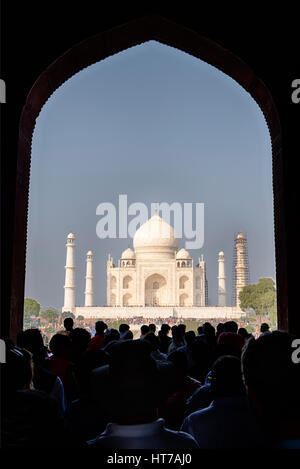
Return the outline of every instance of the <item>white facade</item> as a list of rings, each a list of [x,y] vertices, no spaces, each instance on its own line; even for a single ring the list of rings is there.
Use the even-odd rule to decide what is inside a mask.
[[[122,254],[116,267],[110,254],[107,263],[107,306],[94,306],[93,273],[93,255],[92,251],[87,252],[86,263],[85,306],[75,306],[75,237],[71,232],[67,238],[66,270],[64,292],[64,304],[62,311],[70,311],[76,316],[81,315],[87,318],[126,318],[140,316],[147,318],[195,318],[199,319],[218,318],[238,318],[244,315],[238,305],[231,307],[226,306],[226,291],[225,260],[223,251],[219,253],[218,264],[218,306],[207,306],[207,296],[206,267],[203,255],[199,258],[196,267],[187,250],[183,249],[178,250],[178,240],[175,236],[173,228],[156,214],[136,231],[133,242],[133,249],[128,248]]]
[[[201,306],[206,306],[205,291],[206,276],[205,271],[205,262],[202,255],[195,267],[189,253],[184,249],[178,250],[178,240],[175,236],[173,228],[156,214],[136,231],[133,242],[134,250],[128,248],[122,254],[116,267],[113,260],[109,254],[107,265],[107,306],[140,306],[144,307],[155,306],[180,306],[184,307]]]
[[[143,307],[143,308],[134,306],[130,307],[122,307],[96,306],[94,307],[76,307],[74,312],[75,316],[81,315],[86,318],[112,318],[117,319],[139,317],[158,319],[159,318],[168,318],[172,317],[178,319],[182,318],[211,319],[235,319],[246,315],[239,308],[233,307],[214,307],[210,306],[202,307]]]

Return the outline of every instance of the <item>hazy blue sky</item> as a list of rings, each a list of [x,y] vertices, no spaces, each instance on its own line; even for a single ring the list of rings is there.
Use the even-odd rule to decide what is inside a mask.
[[[44,106],[37,121],[33,139],[31,174],[25,295],[35,298],[44,306],[52,306],[60,308],[63,304],[65,266],[65,243],[67,234],[71,231],[76,235],[76,305],[84,305],[85,262],[86,252],[91,249],[94,254],[94,277],[95,305],[106,305],[106,259],[110,252],[116,261],[125,247],[132,246],[132,239],[99,239],[96,235],[96,206],[102,202],[111,202],[117,205],[119,194],[128,194],[128,204],[141,201],[149,206],[151,202],[201,202],[205,204],[205,241],[202,249],[189,251],[195,260],[203,253],[206,261],[210,304],[217,303],[217,252],[223,250],[226,258],[227,300],[231,305],[231,288],[233,241],[235,233],[242,231],[247,234],[251,282],[256,282],[260,276],[275,277],[273,226],[273,203],[271,169],[271,147],[268,129],[261,111],[250,95],[233,80],[212,66],[176,49],[152,41],[123,52],[91,66],[72,77],[55,92]]]

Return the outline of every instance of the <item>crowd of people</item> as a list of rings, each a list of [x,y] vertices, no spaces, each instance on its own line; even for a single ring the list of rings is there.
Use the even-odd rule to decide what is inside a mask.
[[[138,316],[137,317],[125,318],[103,318],[102,320],[107,324],[109,328],[113,328],[118,329],[120,324],[125,322],[129,325],[134,336],[134,338],[138,337],[139,330],[142,325],[154,322],[159,330],[162,324],[167,324],[172,327],[181,323],[185,323],[189,330],[193,330],[196,332],[199,325],[199,319],[193,318],[176,318],[172,316],[167,318],[156,317],[155,319]],[[48,323],[46,319],[43,319],[35,317],[26,322],[25,328],[39,328],[42,333],[44,342],[48,346],[52,336],[63,328],[63,319],[59,319],[53,323]],[[238,328],[245,328],[252,333],[255,338],[259,337],[261,324],[270,321],[269,316],[246,316],[237,319]],[[79,316],[79,318],[74,318],[74,326],[87,329],[94,337],[95,331],[95,324],[98,318],[84,318]],[[209,321],[215,329],[220,322],[224,322],[224,318],[205,318],[201,321],[203,322]],[[276,330],[277,324],[272,323],[271,327]]]
[[[103,321],[96,321],[94,334],[82,327],[75,327],[72,318],[66,318],[63,330],[53,335],[47,347],[39,329],[28,329],[20,332],[15,343],[6,339],[6,364],[1,364],[3,409],[2,414],[2,443],[4,447],[52,448],[57,447],[90,447],[124,449],[171,449],[286,448],[300,448],[300,365],[292,359],[294,337],[285,332],[271,331],[267,323],[261,325],[260,336],[256,338],[234,321],[221,322],[214,326],[209,321],[199,326],[197,331],[187,330],[184,323],[173,325],[164,322],[159,326],[153,323],[141,325],[138,338],[134,338],[129,323],[121,323],[117,329],[111,328]]]

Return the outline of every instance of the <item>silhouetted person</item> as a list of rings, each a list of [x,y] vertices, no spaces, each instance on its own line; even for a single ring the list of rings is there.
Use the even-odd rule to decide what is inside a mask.
[[[65,428],[63,417],[56,400],[51,398],[47,393],[33,389],[33,366],[31,353],[26,350],[13,347],[7,350],[6,357],[6,364],[1,364],[1,374],[6,386],[2,389],[3,409],[1,417],[2,429],[2,445],[6,448],[52,448],[59,448],[72,446]]]
[[[120,324],[119,329],[120,336],[120,340],[123,340],[125,336],[130,329],[130,326],[128,324],[122,323],[124,324]]]
[[[299,344],[297,353],[297,344],[293,344],[295,337],[285,332],[274,331],[269,334],[263,335],[256,339],[250,339],[244,347],[242,355],[242,368],[249,398],[260,421],[266,437],[269,437],[273,446],[281,448],[300,448],[300,364],[299,359],[300,355]]]
[[[143,340],[145,340],[150,343],[152,348],[151,357],[156,360],[167,360],[168,357],[167,354],[163,354],[159,349],[159,338],[153,332],[149,332]]]
[[[186,417],[192,413],[205,408],[209,406],[215,397],[215,393],[211,385],[211,371],[209,371],[206,377],[204,384],[199,388],[188,398],[186,402],[185,415]]]
[[[271,332],[269,328],[269,325],[266,323],[262,323],[260,329],[261,335],[264,334],[270,334]]]
[[[160,408],[159,411],[159,415],[165,419],[167,428],[179,430],[183,421],[186,401],[194,392],[197,389],[201,386],[200,382],[188,376],[188,363],[186,355],[183,351],[177,350],[168,355],[168,360],[175,366],[176,378],[176,383],[174,392]]]
[[[199,337],[202,333],[203,335],[203,328],[204,327],[200,326],[197,328],[198,335]]]
[[[225,331],[224,323],[218,323],[216,330],[216,340],[217,340],[220,334]]]
[[[156,332],[156,325],[154,323],[150,323],[152,324],[149,324],[149,332],[151,332],[155,334]]]
[[[115,341],[119,341],[120,339],[120,334],[118,330],[112,328],[112,329],[107,330],[107,332],[104,337],[104,348],[106,349],[108,344],[111,342]]]
[[[74,325],[74,322],[72,318],[70,317],[64,319],[64,323],[62,324],[64,324],[65,332],[68,336],[69,335],[73,329]]]
[[[78,369],[77,378],[79,393],[79,398],[73,401],[66,412],[65,417],[69,425],[72,432],[72,436],[83,443],[84,442],[95,437],[104,430],[106,425],[108,422],[104,406],[102,408],[92,399],[91,392],[91,374],[93,370],[107,364],[109,361],[109,357],[104,350],[101,349],[97,350],[89,350],[85,352],[81,358]]]
[[[215,329],[209,322],[205,322],[202,327],[202,334],[197,336],[197,340],[203,340],[210,348],[212,352],[214,351],[216,344]]]
[[[200,448],[207,449],[252,448],[262,446],[261,434],[248,400],[243,382],[240,361],[237,357],[231,356],[222,356],[213,364],[211,376],[211,384],[215,397],[209,407],[195,412],[186,417],[181,428],[195,437],[198,443]]]
[[[169,354],[185,344],[183,336],[183,328],[179,328],[179,326],[175,325],[171,328],[172,332],[172,340],[169,346],[168,350],[168,354]]]
[[[235,321],[231,320],[232,321],[226,321],[224,324],[224,332],[228,332],[237,333],[238,331],[238,325]]]
[[[107,409],[110,413],[110,422],[103,433],[93,440],[89,441],[90,446],[108,449],[176,449],[183,449],[196,448],[197,446],[193,438],[189,435],[182,432],[175,432],[165,428],[164,419],[157,419],[157,409],[161,402],[166,398],[167,386],[169,380],[165,369],[161,374],[158,362],[150,358],[151,346],[145,339],[136,341],[121,341],[114,348],[109,365],[93,371],[94,380],[92,384],[97,395],[103,391],[103,387],[107,386],[106,394],[102,394],[102,401],[105,401]],[[172,364],[166,364],[167,367],[173,369]]]
[[[190,344],[189,348],[191,352],[191,357],[194,364],[189,370],[189,375],[202,383],[204,382],[208,372],[211,368],[213,361],[214,356],[210,346],[205,341],[197,339]]]
[[[217,342],[216,354],[217,358],[223,355],[232,355],[236,356],[240,358],[243,345],[244,345],[244,338],[240,335],[236,333],[232,332],[224,332],[219,335]]]
[[[91,350],[95,350],[100,349],[104,347],[104,333],[106,329],[107,331],[107,325],[102,321],[97,321],[95,324],[95,328],[96,330],[95,335],[90,341],[88,345],[88,349]]]
[[[167,354],[169,346],[172,340],[170,336],[168,335],[171,328],[168,324],[162,324],[159,333],[158,333],[160,345],[159,343],[159,349],[162,353]]]
[[[59,376],[62,381],[64,387],[66,402],[69,403],[73,399],[76,394],[76,385],[74,377],[74,365],[71,359],[72,355],[71,342],[70,337],[62,334],[55,334],[51,339],[49,344],[50,350],[53,354],[50,358],[48,362],[48,369],[53,373]]]
[[[141,333],[141,334],[140,338],[143,339],[146,337],[149,332],[149,326],[147,325],[142,325],[140,329]]]
[[[23,348],[31,352],[34,365],[34,372],[33,381],[34,389],[44,391],[57,400],[63,412],[65,408],[64,395],[64,389],[63,384],[59,376],[58,376],[47,369],[48,363],[48,354],[47,349],[44,345],[42,336],[40,330],[36,329],[27,329],[29,330],[19,332],[17,339],[17,343],[18,347]]]
[[[185,333],[185,345],[182,346],[177,349],[178,351],[182,351],[186,354],[188,370],[192,369],[195,365],[195,362],[193,358],[193,354],[192,349],[191,347],[196,338],[196,335],[194,331],[189,331]]]
[[[184,343],[185,343],[185,337],[186,329],[186,325],[183,323],[179,323],[177,327],[178,327],[178,331],[181,336]]]
[[[128,330],[124,336],[123,335],[123,340],[132,340],[133,338],[133,334],[131,330],[129,330],[129,332]]]
[[[249,338],[253,337],[252,334],[248,333],[248,331],[244,328],[239,328],[238,333],[239,336],[240,334],[243,338],[244,340],[244,344]]]

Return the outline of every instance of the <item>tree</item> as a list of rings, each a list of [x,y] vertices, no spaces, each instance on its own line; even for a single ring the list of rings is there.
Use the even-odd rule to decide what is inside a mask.
[[[241,310],[245,311],[249,308],[253,309],[257,315],[269,315],[272,322],[276,322],[276,315],[277,311],[276,304],[276,291],[274,281],[270,278],[260,278],[257,284],[252,284],[244,287],[239,296]]]
[[[77,318],[77,320],[81,321],[85,319],[82,315],[79,315]]]
[[[58,311],[54,308],[51,308],[51,307],[42,311],[40,315],[44,320],[45,318],[48,322],[52,323],[58,319],[59,315]]]
[[[40,310],[40,305],[35,299],[29,298],[25,298],[24,301],[24,315],[25,317],[36,316],[36,317],[39,316]]]
[[[63,320],[67,318],[70,318],[75,319],[75,315],[72,312],[66,311],[61,314],[61,319]]]

